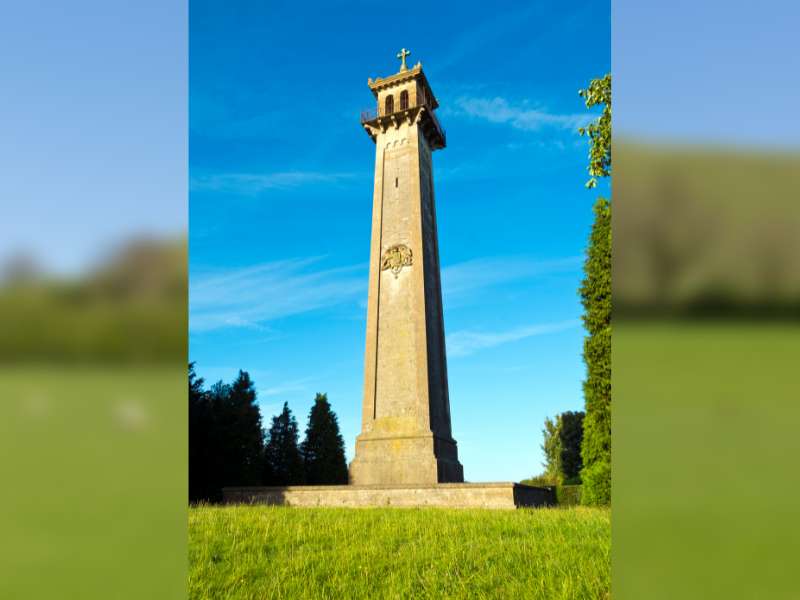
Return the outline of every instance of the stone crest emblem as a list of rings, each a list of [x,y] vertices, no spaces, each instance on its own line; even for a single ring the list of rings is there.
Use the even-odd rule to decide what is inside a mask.
[[[388,248],[384,253],[381,262],[381,271],[390,270],[396,279],[404,266],[411,266],[413,261],[411,249],[401,243]]]

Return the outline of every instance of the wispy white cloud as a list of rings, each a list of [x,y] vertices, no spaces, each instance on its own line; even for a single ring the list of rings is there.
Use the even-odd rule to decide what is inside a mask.
[[[229,327],[248,327],[262,329],[269,321],[347,302],[354,302],[366,293],[366,265],[356,265],[330,269],[312,269],[320,261],[318,257],[273,262],[242,268],[214,271],[192,276],[190,282],[190,332],[200,332]]]
[[[461,96],[455,100],[454,114],[460,114],[498,124],[507,124],[519,130],[536,131],[545,128],[552,128],[575,131],[580,127],[586,125],[594,118],[592,114],[582,113],[564,114],[550,112],[540,107],[531,106],[527,100],[514,104],[501,97],[486,98],[480,97]]]
[[[254,195],[267,190],[296,188],[304,185],[321,184],[340,184],[356,177],[355,173],[345,173],[309,171],[289,171],[285,172],[261,173],[231,173],[200,175],[191,178],[190,187],[192,191],[206,191],[225,192],[246,195]]]
[[[368,277],[366,264],[326,269],[319,268],[321,257],[308,257],[266,263],[245,267],[193,273],[190,282],[190,332],[199,333],[226,328],[248,328],[270,332],[269,321],[347,303],[357,306],[366,300]],[[578,256],[547,260],[536,260],[520,256],[481,258],[450,265],[442,270],[443,292],[445,303],[481,289],[548,274],[575,271],[580,268],[583,258]]]
[[[478,332],[465,330],[454,332],[446,336],[447,355],[451,357],[467,356],[481,350],[528,338],[562,331],[579,327],[581,323],[579,319],[519,327],[511,330],[499,332]]]
[[[522,279],[526,279],[548,274],[575,271],[582,265],[583,257],[576,256],[545,260],[537,260],[521,256],[491,257],[475,259],[448,266],[442,269],[442,286],[445,299],[449,299],[478,289]]]

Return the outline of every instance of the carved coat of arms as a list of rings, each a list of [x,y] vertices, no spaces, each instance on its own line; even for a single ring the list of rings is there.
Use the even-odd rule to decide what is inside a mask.
[[[403,267],[412,265],[412,250],[403,244],[398,244],[388,248],[384,253],[381,262],[381,270],[391,270],[396,279]]]

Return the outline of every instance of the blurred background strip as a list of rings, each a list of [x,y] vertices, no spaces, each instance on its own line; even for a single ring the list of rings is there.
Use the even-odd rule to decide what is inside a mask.
[[[0,172],[0,478],[4,482],[0,509],[0,598],[183,598],[186,594],[187,419],[186,414],[187,296],[187,3],[76,0],[68,3],[35,1],[4,4],[0,11]]]
[[[770,1],[757,4],[708,2],[647,3],[619,0],[613,6],[614,139],[613,294],[613,398],[612,435],[613,491],[612,583],[615,599],[706,598],[798,598],[794,559],[800,552],[797,499],[800,440],[797,436],[800,348],[800,125],[795,106],[800,84],[795,76],[800,12],[795,3]]]

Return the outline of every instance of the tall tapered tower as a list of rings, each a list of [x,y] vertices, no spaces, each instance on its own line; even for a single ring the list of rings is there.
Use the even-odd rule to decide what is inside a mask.
[[[463,481],[463,469],[458,460],[456,443],[452,436],[445,348],[437,232],[432,169],[432,152],[446,146],[446,136],[434,113],[438,105],[419,62],[412,68],[406,67],[407,50],[398,53],[401,63],[399,73],[367,82],[377,101],[377,109],[362,112],[361,123],[376,145],[376,151],[365,362],[365,376],[361,435],[357,436],[355,457],[350,466],[350,483],[357,485],[388,484],[430,484]]]

